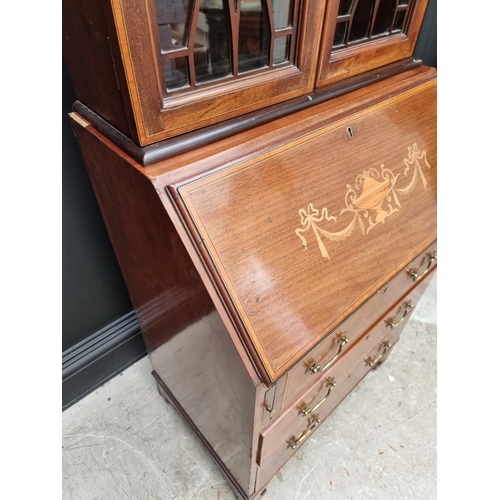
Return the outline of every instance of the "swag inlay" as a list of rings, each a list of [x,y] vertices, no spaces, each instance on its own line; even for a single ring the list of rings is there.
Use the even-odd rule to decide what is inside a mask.
[[[384,224],[387,218],[402,208],[398,196],[406,195],[413,191],[420,179],[425,190],[427,186],[427,181],[424,174],[423,167],[432,168],[427,160],[425,151],[420,151],[416,143],[408,148],[408,156],[404,161],[406,167],[403,173],[404,179],[411,175],[411,180],[404,187],[400,187],[400,174],[396,175],[382,163],[379,170],[372,168],[363,171],[355,180],[354,188],[348,184],[345,199],[345,206],[337,217],[329,214],[326,207],[322,208],[321,212],[310,203],[307,208],[298,210],[302,227],[295,230],[302,243],[302,249],[307,250],[307,242],[303,234],[312,228],[323,258],[330,258],[321,236],[333,241],[340,241],[350,236],[358,225],[363,235],[368,234],[377,224]],[[346,212],[352,214],[352,220],[347,226],[336,232],[327,231],[317,224],[324,222],[335,221]]]

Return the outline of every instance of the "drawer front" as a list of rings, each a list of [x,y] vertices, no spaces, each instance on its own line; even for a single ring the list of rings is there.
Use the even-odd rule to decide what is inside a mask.
[[[362,360],[354,369],[345,367],[341,382],[334,377],[337,384],[321,407],[316,412],[304,417],[299,413],[309,398],[309,392],[305,398],[299,399],[282,420],[277,420],[274,425],[261,435],[261,443],[260,466],[258,474],[257,489],[262,488],[290,458],[294,453],[310,436],[322,422],[362,379],[372,368]],[[378,342],[376,348],[364,356],[368,358],[376,358],[384,353],[386,343],[392,347],[399,337],[399,331],[395,330]],[[323,390],[327,385],[322,380],[320,384]]]
[[[347,353],[339,359],[335,365],[324,373],[312,388],[308,390],[289,405],[272,424],[263,430],[260,437],[260,448],[258,458],[259,469],[258,488],[263,487],[289,459],[293,454],[310,436],[314,431],[371,369],[375,368],[386,359],[419,300],[425,290],[428,280],[418,285],[393,308],[388,313],[386,317],[369,329]]]
[[[330,368],[340,361],[353,347],[358,339],[375,323],[388,316],[388,310],[414,287],[415,283],[419,283],[435,268],[437,255],[437,241],[425,251],[412,261],[390,281],[380,289],[327,337],[298,364],[289,372],[282,404],[284,408],[309,386],[314,383]]]

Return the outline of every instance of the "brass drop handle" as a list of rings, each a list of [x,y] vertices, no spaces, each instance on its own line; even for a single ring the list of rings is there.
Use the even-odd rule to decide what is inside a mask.
[[[382,345],[384,346],[384,348],[382,352],[377,356],[373,358],[371,357],[367,358],[365,361],[372,369],[376,369],[383,361],[389,351],[392,347],[389,343],[390,342],[385,341]]]
[[[405,318],[408,314],[410,310],[414,308],[414,306],[411,302],[411,300],[407,301],[402,302],[405,306],[404,311],[402,316],[397,322],[392,319],[393,318],[387,318],[389,319],[385,320],[387,324],[391,329],[395,329]]]
[[[287,448],[289,447],[295,449],[297,445],[301,443],[313,430],[320,422],[319,416],[312,414],[309,420],[308,425],[304,431],[296,438],[293,436],[287,441],[288,445]]]
[[[309,415],[311,413],[316,411],[326,400],[330,395],[333,389],[336,385],[336,380],[332,379],[328,381],[327,388],[328,389],[327,393],[313,408],[307,407],[303,408],[300,412],[304,417]]]
[[[408,270],[409,278],[410,278],[415,282],[419,281],[421,279],[428,273],[433,262],[437,261],[437,257],[436,252],[432,252],[427,254],[428,260],[428,262],[427,266],[423,272],[421,273],[416,269],[410,269]]]
[[[342,334],[338,341],[339,347],[338,351],[335,355],[328,363],[323,366],[314,363],[305,371],[309,371],[313,375],[322,372],[326,370],[337,360],[341,353],[343,346],[349,342],[348,337],[344,334]]]

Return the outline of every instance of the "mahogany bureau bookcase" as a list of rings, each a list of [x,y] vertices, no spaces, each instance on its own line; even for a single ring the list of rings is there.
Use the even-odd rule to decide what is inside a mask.
[[[436,123],[436,71],[411,57],[427,2],[416,0],[64,0],[63,5],[63,48],[78,99],[70,116],[109,233],[137,313],[161,395],[176,407],[218,463],[235,493],[242,499],[260,498],[273,477],[371,369],[386,360],[437,267],[436,212],[437,180]]]

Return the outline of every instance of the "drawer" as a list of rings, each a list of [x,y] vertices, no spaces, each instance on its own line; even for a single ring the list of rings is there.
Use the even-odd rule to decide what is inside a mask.
[[[416,282],[421,282],[436,266],[437,242],[435,242],[416,258],[412,261],[390,281],[382,287],[329,335],[288,373],[284,397],[282,399],[282,407],[285,407],[309,386],[314,383],[330,368],[340,361],[354,346],[357,340],[376,322],[388,315],[388,310],[414,287]],[[274,419],[277,415],[278,409],[274,408]]]
[[[258,459],[259,471],[258,488],[263,487],[270,479],[288,460],[297,448],[301,446],[321,423],[338,405],[372,368],[379,366],[387,357],[390,351],[399,338],[401,332],[425,290],[428,280],[424,280],[421,284],[415,285],[411,292],[406,296],[380,321],[359,338],[356,344],[329,369],[320,375],[319,380],[289,405],[284,410],[276,419],[261,432]]]
[[[258,474],[257,489],[264,487],[267,483],[290,458],[294,453],[310,436],[322,422],[362,379],[372,368],[363,358],[382,361],[388,354],[391,348],[399,338],[400,332],[397,330],[393,330],[377,341],[375,348],[364,352],[360,362],[354,367],[346,363],[347,358],[339,362],[336,377],[325,376],[315,387],[302,398],[298,399],[292,407],[261,434],[260,467]],[[320,387],[324,394],[323,398],[328,394],[327,385],[327,380],[335,380],[336,385],[322,405],[314,412],[305,417],[301,413],[303,406],[321,402],[314,398],[322,397],[318,390]]]

